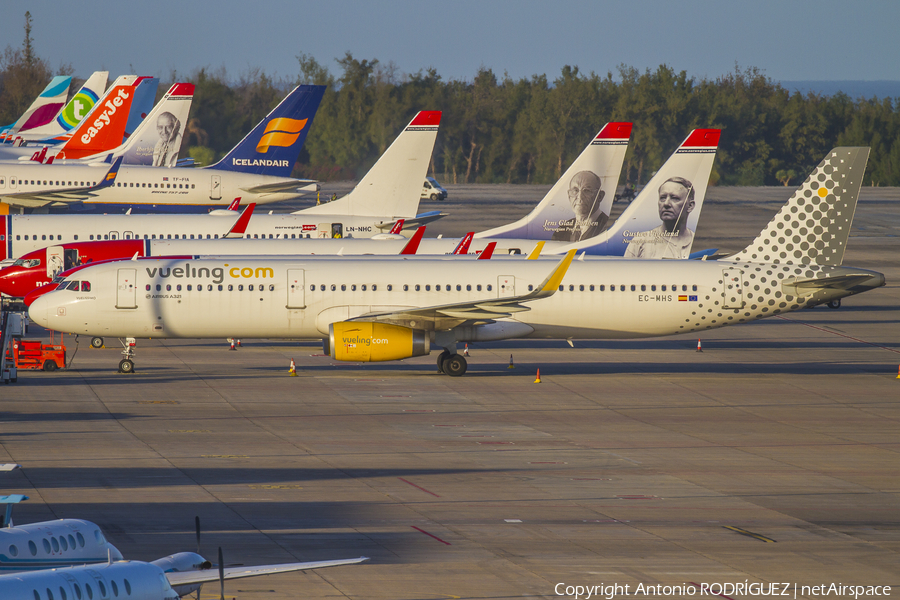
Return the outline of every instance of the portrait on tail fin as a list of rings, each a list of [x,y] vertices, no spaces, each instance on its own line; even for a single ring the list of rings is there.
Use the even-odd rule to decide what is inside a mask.
[[[594,237],[603,230],[609,218],[602,203],[605,193],[601,188],[602,184],[601,178],[592,171],[586,170],[576,173],[569,182],[567,194],[574,215],[572,219],[566,220],[553,224],[545,224],[548,229],[553,228],[552,240],[574,242]]]

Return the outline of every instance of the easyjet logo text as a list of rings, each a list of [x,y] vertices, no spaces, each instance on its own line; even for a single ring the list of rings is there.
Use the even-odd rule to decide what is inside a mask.
[[[104,109],[88,128],[86,132],[80,137],[82,144],[89,144],[103,128],[110,124],[112,115],[123,105],[125,100],[129,98],[130,94],[126,90],[126,88],[120,88],[116,96],[104,103]]]

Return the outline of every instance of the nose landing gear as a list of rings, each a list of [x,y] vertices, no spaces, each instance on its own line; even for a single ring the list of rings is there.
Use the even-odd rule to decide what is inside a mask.
[[[124,341],[120,339],[124,349],[122,353],[125,357],[120,362],[118,366],[118,372],[125,374],[133,374],[135,366],[133,360],[135,353],[136,342],[135,338],[126,338]]]

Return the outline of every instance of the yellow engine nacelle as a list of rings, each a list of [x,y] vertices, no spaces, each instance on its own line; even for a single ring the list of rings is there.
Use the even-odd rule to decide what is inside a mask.
[[[372,362],[396,360],[430,354],[430,337],[426,332],[389,324],[369,322],[337,322],[329,325],[329,344],[331,357],[337,360],[359,362]]]

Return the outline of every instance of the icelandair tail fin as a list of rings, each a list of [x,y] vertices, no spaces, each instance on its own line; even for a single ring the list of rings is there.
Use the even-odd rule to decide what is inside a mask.
[[[149,78],[139,78],[132,75],[119,77],[78,126],[72,130],[72,137],[66,142],[55,156],[56,160],[82,158],[106,151],[121,145],[136,87]]]
[[[632,129],[632,123],[612,122],[606,124],[576,159],[531,213],[516,222],[478,233],[475,237],[510,238],[544,240],[575,241],[595,236],[604,229],[610,213]]]
[[[5,141],[12,141],[18,132],[23,132],[45,125],[51,121],[65,104],[71,80],[71,76],[56,76],[51,81],[23,114],[5,133]]]
[[[303,214],[329,214],[386,217],[404,217],[408,219],[416,216],[423,182],[427,173],[441,117],[441,111],[421,111],[411,121],[363,178],[349,194],[330,203],[305,209]]]
[[[109,152],[115,157],[122,156],[124,164],[172,167],[176,166],[193,97],[195,86],[189,83],[175,83],[171,87],[125,143]]]
[[[839,147],[831,150],[750,245],[740,252],[723,260],[734,261],[841,266],[870,150],[866,147]]]
[[[282,177],[290,177],[292,171],[324,94],[325,86],[302,85],[297,87],[221,160],[208,168]]]
[[[54,119],[44,125],[30,129],[26,132],[20,132],[19,136],[26,140],[46,140],[64,135],[76,126],[87,116],[106,88],[108,76],[108,71],[97,71],[92,74],[77,93],[59,110]]]
[[[695,231],[705,195],[721,132],[719,129],[697,129],[692,131],[681,145],[658,171],[609,229],[593,239],[587,239],[553,251],[559,254],[569,249],[583,250],[592,255],[623,256],[627,258],[687,258],[691,251]]]

